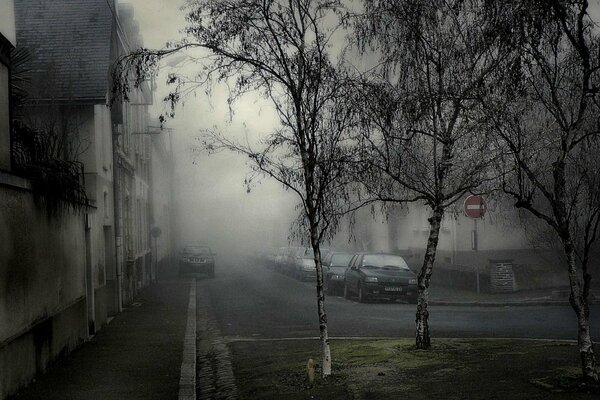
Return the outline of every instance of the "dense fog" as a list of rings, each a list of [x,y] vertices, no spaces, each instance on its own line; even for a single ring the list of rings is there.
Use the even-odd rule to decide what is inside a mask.
[[[209,96],[202,87],[186,98],[177,108],[175,118],[168,120],[164,126],[168,128],[175,158],[175,208],[178,214],[175,237],[180,247],[187,243],[199,243],[211,246],[221,259],[225,259],[234,252],[246,254],[287,245],[291,223],[300,211],[295,209],[298,199],[278,184],[267,178],[261,179],[252,186],[249,193],[245,181],[249,173],[246,161],[242,156],[225,152],[209,155],[195,151],[200,147],[201,131],[205,129],[218,129],[238,139],[253,141],[272,129],[277,120],[271,105],[267,100],[250,95],[236,101],[234,113],[230,112],[227,103],[228,90],[225,86],[216,84],[212,88]],[[179,31],[184,25],[183,12],[178,9],[183,1],[166,2],[161,0],[142,1],[138,0],[129,2],[135,7],[135,17],[139,23],[145,47],[160,48],[169,40],[175,40],[181,37]],[[171,62],[166,61],[160,76],[156,81],[156,91],[150,117],[158,125],[158,116],[167,110],[162,100],[170,88],[165,84],[166,74],[174,69],[190,74],[200,67],[192,64],[177,65],[179,60],[176,55]]]
[[[518,0],[505,3],[485,0],[0,0],[0,399],[169,398],[424,398],[566,398],[600,394],[596,348],[600,332],[600,1]]]

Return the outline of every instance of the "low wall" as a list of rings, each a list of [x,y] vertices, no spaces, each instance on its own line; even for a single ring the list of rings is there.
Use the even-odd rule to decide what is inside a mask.
[[[460,251],[453,254],[449,251],[437,251],[432,280],[438,285],[476,291],[476,266],[479,266],[480,282],[480,291],[490,291],[491,267],[497,261],[512,262],[512,270],[514,277],[514,290],[528,290],[561,287],[568,286],[568,278],[565,270],[556,256],[547,251],[546,252],[528,249],[508,249],[504,250],[472,251]],[[411,268],[416,274],[420,270],[424,254],[422,249],[410,249],[397,253],[403,256]],[[454,257],[454,263],[450,262]]]
[[[44,371],[49,363],[72,349],[87,338],[87,321],[85,277],[85,216],[83,212],[79,213],[67,211],[59,216],[48,216],[44,207],[37,204],[31,192],[27,181],[4,173],[0,174],[0,398],[4,398],[28,382],[39,372]]]
[[[521,264],[513,264],[512,269],[514,280],[513,291],[530,290],[561,287],[568,286],[567,274],[560,271],[544,269],[544,267],[539,265]],[[475,267],[458,265],[436,264],[434,268],[433,279],[437,285],[476,291],[477,273]],[[489,264],[479,268],[480,290],[484,292],[494,291],[491,285],[491,273],[492,265]]]
[[[27,385],[37,373],[42,373],[55,361],[72,351],[83,342],[87,335],[86,312],[86,306],[85,299],[80,299],[64,310],[33,325],[23,334],[8,343],[3,343],[0,347],[0,400],[15,393],[18,389]]]

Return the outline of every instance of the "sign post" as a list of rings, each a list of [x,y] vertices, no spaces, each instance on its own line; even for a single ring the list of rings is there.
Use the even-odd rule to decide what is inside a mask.
[[[471,235],[472,250],[477,252],[478,248],[477,223],[477,220],[483,217],[487,209],[487,206],[482,196],[476,195],[470,195],[465,199],[464,206],[464,211],[466,216],[473,219],[474,225]],[[476,264],[476,279],[477,293],[480,294],[480,287],[479,264]]]

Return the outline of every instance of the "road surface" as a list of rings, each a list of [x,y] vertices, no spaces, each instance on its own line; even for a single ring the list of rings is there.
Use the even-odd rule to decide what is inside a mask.
[[[217,277],[213,279],[198,279],[197,287],[211,303],[205,306],[214,315],[222,335],[229,339],[257,339],[314,337],[319,335],[317,318],[316,291],[313,283],[299,281],[266,268],[259,262],[247,261],[217,265]],[[500,307],[480,306],[434,306],[430,307],[430,324],[433,337],[501,337],[551,339],[576,339],[576,318],[569,305],[505,306]],[[377,303],[363,304],[337,296],[327,296],[326,301],[330,337],[412,337],[414,333],[415,305],[396,303]],[[591,312],[592,338],[600,339],[600,307],[593,305]]]

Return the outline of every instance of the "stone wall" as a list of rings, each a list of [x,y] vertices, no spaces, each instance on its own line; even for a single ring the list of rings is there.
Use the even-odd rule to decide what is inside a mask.
[[[68,212],[59,217],[46,215],[45,208],[37,205],[27,181],[4,173],[0,173],[0,372],[0,398],[4,398],[31,380],[35,374],[42,371],[60,355],[70,351],[87,338],[85,270],[85,213]]]

